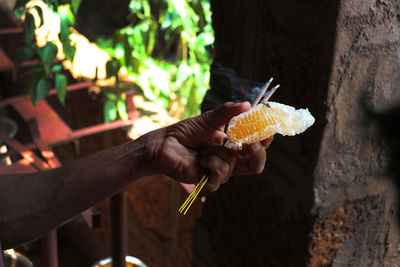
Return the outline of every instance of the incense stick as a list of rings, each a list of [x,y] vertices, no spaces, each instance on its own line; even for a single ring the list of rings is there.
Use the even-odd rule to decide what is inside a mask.
[[[193,193],[195,193],[192,196],[191,201],[188,203],[186,208],[183,209],[185,209],[183,213],[185,216],[187,212],[197,197],[208,180],[208,175],[207,178],[203,181],[198,184],[197,189],[192,192]]]
[[[188,210],[204,186],[205,184],[208,180],[209,174],[207,174],[203,176],[199,183],[198,183],[194,189],[179,209],[180,214],[181,213],[184,212],[184,216]]]
[[[267,104],[267,103],[269,99],[280,86],[279,84],[278,84],[269,91],[268,92],[264,99],[259,103],[266,104]]]
[[[254,101],[253,100],[252,107],[253,107],[257,105],[260,101],[263,96],[271,83],[273,80],[273,78],[270,78],[268,82],[264,85],[261,91]]]

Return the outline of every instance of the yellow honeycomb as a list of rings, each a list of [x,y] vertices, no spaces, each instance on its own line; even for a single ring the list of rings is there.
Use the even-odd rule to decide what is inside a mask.
[[[315,119],[307,109],[296,109],[290,106],[274,102],[268,102],[268,104],[260,104],[246,112],[243,113],[231,119],[227,131],[228,140],[239,145],[253,143],[263,140],[277,133],[290,136],[302,133],[314,123]]]

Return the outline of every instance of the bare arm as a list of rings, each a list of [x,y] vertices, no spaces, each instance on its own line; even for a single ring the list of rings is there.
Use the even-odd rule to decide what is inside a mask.
[[[165,174],[178,181],[186,183],[197,183],[202,175],[207,171],[212,172],[207,188],[213,192],[233,174],[253,174],[260,173],[264,167],[266,156],[264,147],[259,144],[253,144],[240,152],[226,148],[221,145],[226,136],[222,128],[232,117],[245,111],[250,108],[250,103],[237,104],[228,103],[218,109],[158,130],[151,132],[132,142],[100,152],[60,168],[31,174],[11,175],[0,176],[0,239],[4,248],[10,248],[38,237],[55,228],[73,216],[111,195],[122,190],[138,179],[145,176],[160,173]]]
[[[143,143],[139,141],[106,150],[63,167],[47,171],[29,174],[9,175],[0,176],[0,239],[4,248],[9,248],[38,237],[61,224],[78,213],[92,206],[103,199],[121,190],[139,178],[146,175],[150,166],[143,164],[144,155]]]

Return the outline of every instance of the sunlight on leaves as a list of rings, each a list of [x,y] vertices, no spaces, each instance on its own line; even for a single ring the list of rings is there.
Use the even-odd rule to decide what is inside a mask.
[[[163,2],[152,2],[151,6],[149,0],[131,0],[129,6],[131,13],[131,20],[129,25],[119,30],[109,39],[100,38],[97,43],[112,56],[119,60],[134,78],[135,83],[141,88],[146,98],[164,107],[174,115],[183,118],[198,114],[201,101],[209,87],[209,72],[212,59],[211,53],[214,40],[214,35],[211,23],[211,11],[209,1],[205,0],[192,1],[184,0],[167,0]]]

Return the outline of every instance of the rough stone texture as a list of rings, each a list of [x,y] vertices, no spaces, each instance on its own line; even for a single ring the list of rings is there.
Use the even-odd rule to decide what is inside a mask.
[[[366,125],[365,111],[360,104],[361,96],[374,110],[381,110],[400,101],[400,74],[399,69],[400,61],[400,3],[396,1],[343,1],[340,6],[332,72],[328,89],[327,102],[328,109],[327,116],[328,123],[322,136],[319,158],[314,174],[315,207],[319,216],[325,216],[346,203],[355,203],[355,208],[352,215],[354,222],[354,231],[338,250],[332,266],[395,266],[394,263],[399,260],[398,248],[399,240],[397,213],[396,192],[394,186],[385,173],[387,167],[386,150],[375,129]]]
[[[234,70],[240,78],[265,82],[272,75],[282,87],[274,96],[274,100],[298,107],[308,107],[316,119],[315,125],[304,134],[294,137],[276,138],[268,152],[268,161],[264,173],[256,177],[235,177],[215,194],[209,195],[201,217],[196,223],[193,266],[297,266],[395,266],[399,260],[399,238],[397,214],[396,191],[394,184],[385,173],[387,166],[387,148],[375,129],[369,125],[361,104],[361,98],[376,111],[400,99],[400,59],[400,4],[398,0],[376,1],[292,1],[232,0],[228,1],[214,0],[212,4],[214,15],[213,20],[216,37],[216,50],[215,61]],[[211,91],[206,97],[204,108],[211,108],[212,104],[234,99],[228,94],[236,90],[222,88],[227,94],[216,94]],[[220,79],[215,74],[212,79]]]

